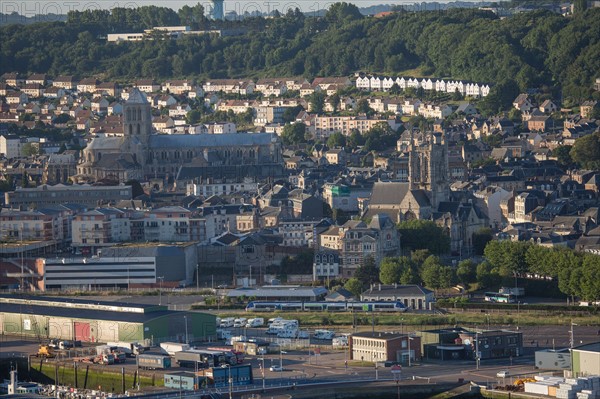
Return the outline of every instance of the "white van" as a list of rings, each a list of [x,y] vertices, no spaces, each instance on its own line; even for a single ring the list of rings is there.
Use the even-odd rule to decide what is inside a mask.
[[[234,318],[226,318],[222,319],[219,325],[220,328],[226,328],[233,327],[234,325]]]
[[[262,318],[252,318],[247,321],[246,327],[248,328],[252,328],[259,327],[264,325],[264,319]]]
[[[247,320],[246,318],[238,318],[234,320],[234,322],[233,327],[237,328],[244,327],[246,326]]]

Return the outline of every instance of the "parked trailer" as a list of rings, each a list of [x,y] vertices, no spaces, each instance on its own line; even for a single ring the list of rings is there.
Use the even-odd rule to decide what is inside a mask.
[[[185,343],[167,342],[162,342],[164,343],[160,343],[160,345],[161,351],[167,354],[172,356],[177,352],[186,351],[190,349],[190,345]]]
[[[142,354],[137,357],[137,363],[140,368],[153,369],[167,369],[171,367],[171,359],[169,356],[156,354]]]

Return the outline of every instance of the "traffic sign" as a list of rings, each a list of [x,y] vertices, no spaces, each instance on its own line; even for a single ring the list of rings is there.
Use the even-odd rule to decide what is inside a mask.
[[[402,366],[400,365],[395,365],[391,367],[391,372],[394,374],[398,374],[402,372]]]

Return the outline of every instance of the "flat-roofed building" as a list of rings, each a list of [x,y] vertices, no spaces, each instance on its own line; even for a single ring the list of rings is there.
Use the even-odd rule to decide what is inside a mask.
[[[179,311],[169,311],[167,307],[154,304],[147,305],[69,298],[19,296],[11,295],[0,295],[0,330],[2,334],[10,334],[39,339],[51,339],[78,340],[84,342],[138,342],[146,346],[152,346],[162,342],[172,341],[176,342],[193,341],[214,341],[216,337],[216,316],[206,313]]]
[[[350,341],[349,339],[350,351],[353,360],[358,360],[372,362],[381,362],[392,361],[407,364],[411,361],[421,358],[421,348],[420,337],[399,333],[375,332],[363,332],[352,334]]]
[[[132,187],[124,185],[116,186],[92,186],[87,184],[79,185],[68,185],[58,184],[54,186],[48,185],[42,185],[35,188],[18,188],[14,191],[5,193],[5,202],[7,206],[15,208],[18,207],[33,207],[38,208],[46,206],[69,203],[80,204],[94,207],[101,204],[114,203],[123,200],[132,200]]]

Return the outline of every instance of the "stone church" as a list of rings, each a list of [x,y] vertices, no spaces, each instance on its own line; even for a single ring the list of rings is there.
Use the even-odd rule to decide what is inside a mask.
[[[265,165],[282,164],[281,145],[278,135],[267,133],[204,134],[190,135],[173,135],[157,134],[152,131],[152,120],[151,107],[144,93],[134,87],[123,107],[123,134],[107,135],[99,135],[93,138],[84,150],[77,171],[79,179],[91,181],[105,179],[123,182],[132,179],[143,181],[153,178],[163,178],[172,179],[182,167],[195,165],[217,169],[230,165],[254,167]]]
[[[409,165],[408,182],[375,182],[365,217],[369,218],[378,213],[385,213],[397,223],[407,220],[416,219],[430,219],[440,203],[449,200],[448,163],[448,149],[442,133],[424,134],[420,140],[412,138],[409,148]]]
[[[409,147],[409,165],[408,182],[378,182],[374,184],[371,198],[364,216],[368,218],[380,213],[385,213],[397,223],[408,220],[417,219],[424,219],[433,220],[436,224],[444,229],[451,238],[451,252],[465,254],[472,252],[472,235],[480,229],[489,225],[489,219],[481,205],[476,199],[457,195],[451,195],[449,186],[448,171],[448,150],[446,141],[442,133],[427,133],[418,139],[413,138]]]

